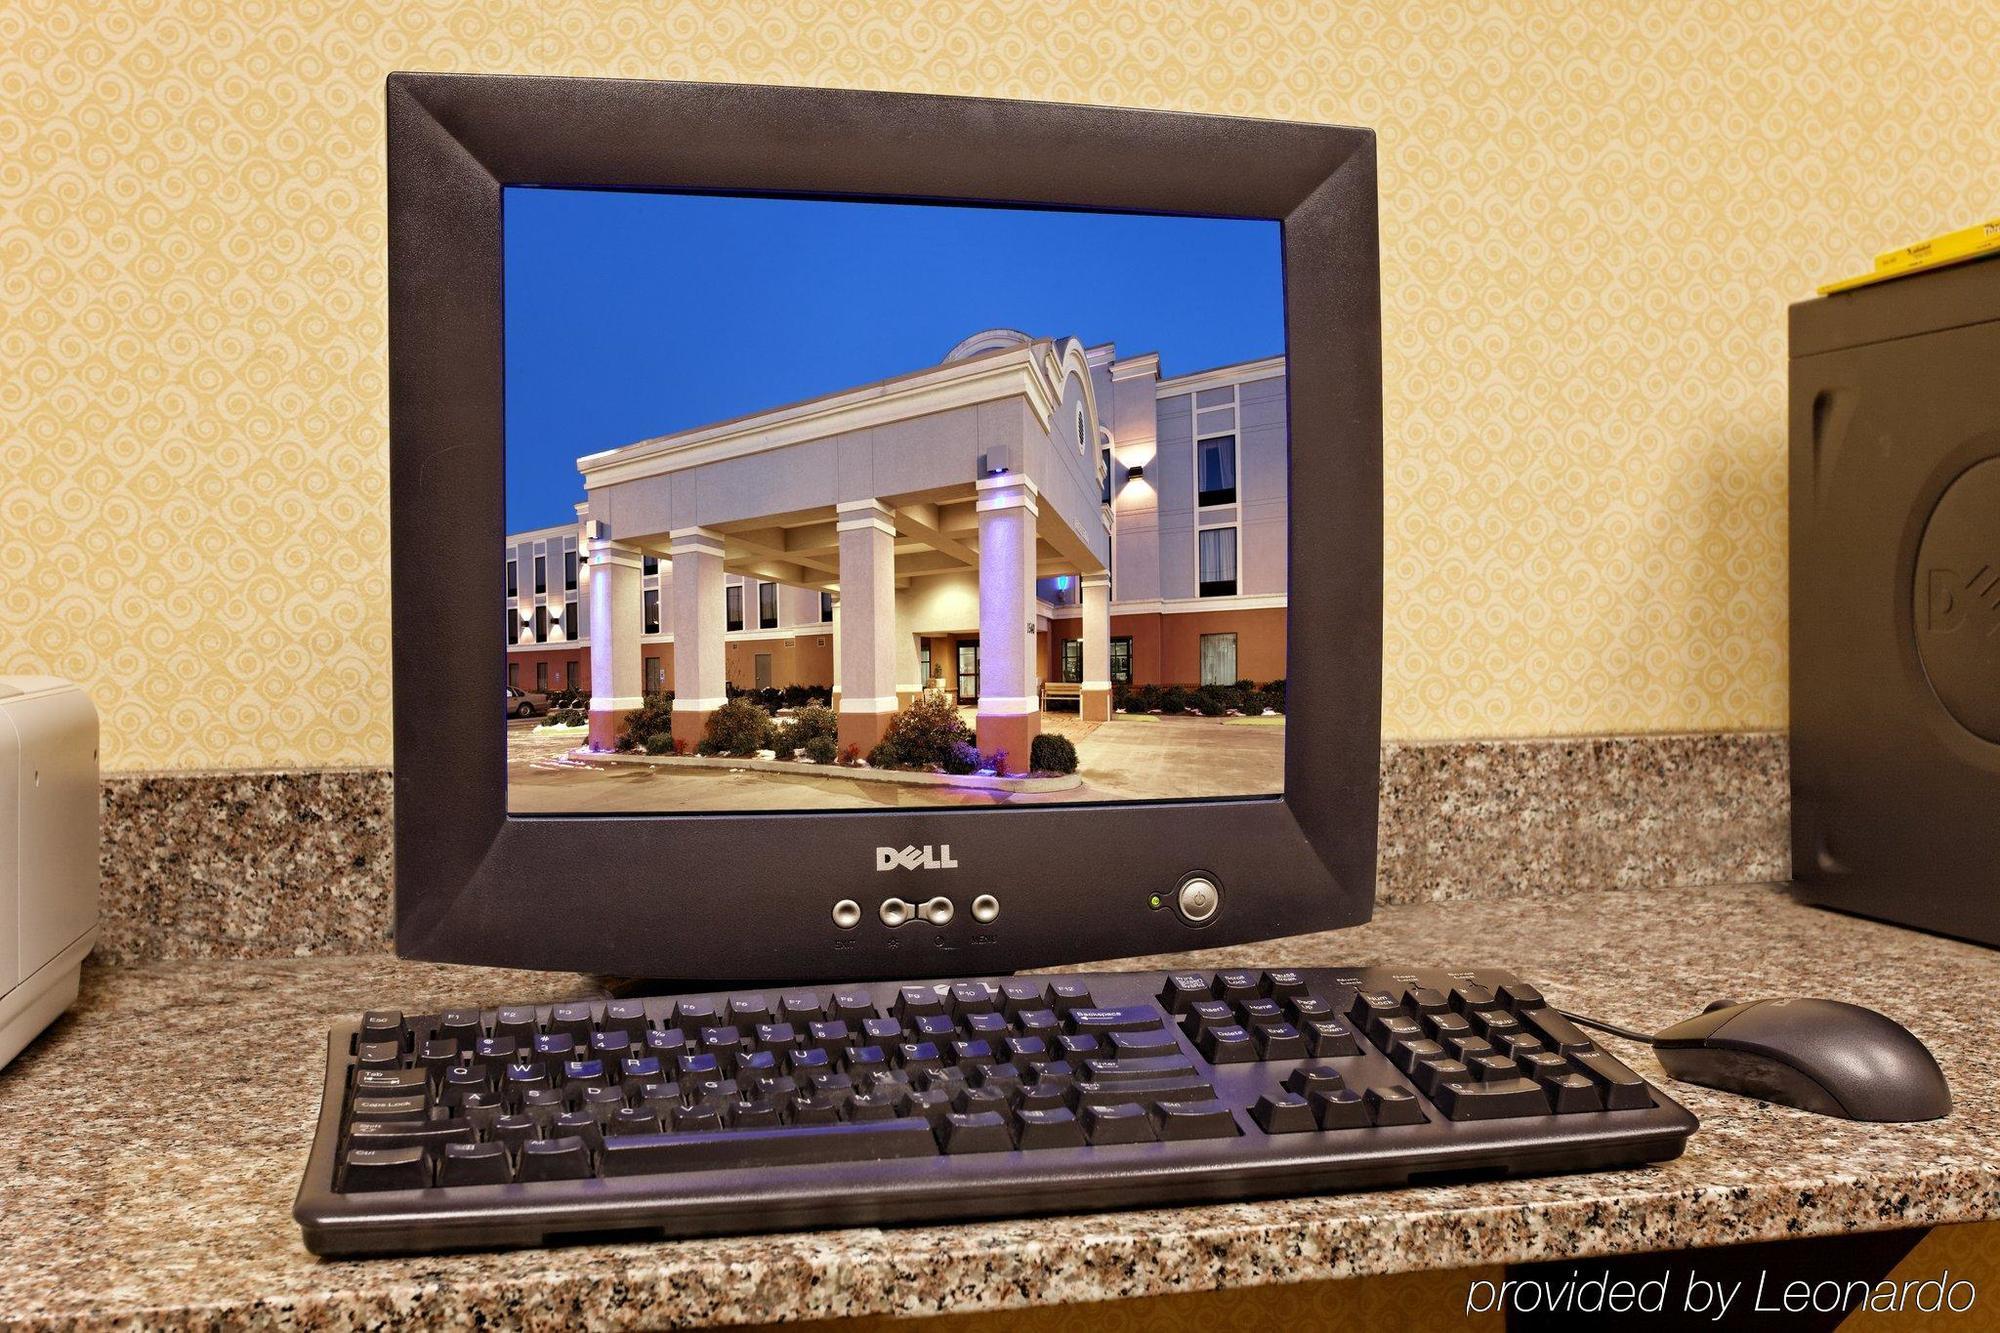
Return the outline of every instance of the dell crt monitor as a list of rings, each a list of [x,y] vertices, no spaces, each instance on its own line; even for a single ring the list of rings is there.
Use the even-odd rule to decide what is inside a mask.
[[[1287,935],[1366,919],[1374,878],[1381,598],[1379,330],[1372,137],[1333,127],[902,95],[607,81],[407,75],[389,84],[398,950],[410,956],[653,977],[776,980],[984,974]]]

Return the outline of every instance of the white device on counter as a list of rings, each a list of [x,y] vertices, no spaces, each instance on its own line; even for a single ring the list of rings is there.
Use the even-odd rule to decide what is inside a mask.
[[[50,677],[0,677],[0,1065],[6,1064],[76,999],[80,964],[97,939],[98,927],[100,811],[97,710],[75,684]]]

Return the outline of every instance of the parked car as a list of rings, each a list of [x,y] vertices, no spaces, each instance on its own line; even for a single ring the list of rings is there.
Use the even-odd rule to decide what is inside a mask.
[[[544,715],[549,711],[550,705],[548,694],[541,692],[529,691],[509,685],[506,689],[506,710],[509,717],[526,718]]]

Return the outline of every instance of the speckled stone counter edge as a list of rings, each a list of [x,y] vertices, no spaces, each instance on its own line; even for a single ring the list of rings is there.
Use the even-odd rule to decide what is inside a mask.
[[[1649,888],[1780,879],[1788,875],[1786,746],[1781,733],[1387,743],[1382,754],[1379,898],[1383,903],[1479,899],[1563,892],[1574,886]],[[386,768],[109,774],[104,782],[103,927],[96,957],[116,962],[161,958],[304,956],[378,951],[390,939],[392,884],[392,782]]]

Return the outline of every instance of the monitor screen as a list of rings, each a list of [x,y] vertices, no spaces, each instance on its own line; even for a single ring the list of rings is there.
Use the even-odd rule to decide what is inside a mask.
[[[674,814],[1177,801],[1278,795],[1284,772],[1289,518],[1284,296],[1280,225],[1274,221],[1063,210],[508,186],[503,197],[505,412],[504,670],[509,814]]]

